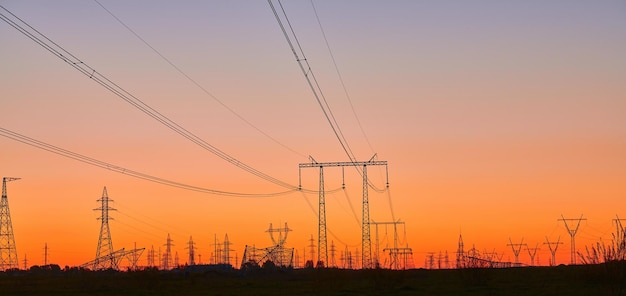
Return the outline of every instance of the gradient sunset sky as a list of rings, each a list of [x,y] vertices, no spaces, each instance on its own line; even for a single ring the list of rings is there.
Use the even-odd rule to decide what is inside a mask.
[[[626,219],[626,1],[314,1],[318,16],[366,137],[362,134],[334,66],[310,1],[286,1],[282,3],[317,79],[354,154],[362,161],[377,153],[379,160],[388,160],[391,197],[370,190],[371,219],[390,222],[393,215],[406,223],[406,239],[401,228],[400,241],[413,248],[416,267],[423,267],[427,252],[449,251],[451,262],[461,232],[467,249],[496,250],[507,260],[514,260],[508,241],[539,244],[538,261],[545,266],[550,257],[544,238],[562,239],[556,261],[569,264],[570,239],[560,218],[584,217],[576,241],[578,249],[611,236],[616,215]],[[297,186],[299,163],[308,162],[308,154],[321,162],[348,160],[321,111],[266,1],[121,1],[97,0],[163,55],[240,116],[284,145],[279,145],[242,121],[187,79],[117,21],[95,1],[4,1],[0,4],[102,74],[194,134],[250,166]],[[286,244],[302,252],[312,234],[317,237],[317,195],[296,193],[270,198],[223,197],[173,188],[98,168],[0,137],[0,171],[3,176],[23,178],[7,187],[19,259],[27,255],[30,265],[43,263],[43,244],[48,243],[51,263],[74,266],[94,259],[100,226],[96,209],[105,185],[117,211],[110,222],[114,248],[161,247],[170,233],[182,262],[186,261],[186,242],[192,235],[204,262],[208,262],[215,233],[221,241],[227,232],[240,259],[246,245],[270,246],[266,228],[287,223],[292,230]],[[264,193],[286,190],[235,167],[161,125],[60,60],[10,26],[0,22],[0,127],[103,161],[170,180],[225,191]],[[360,248],[361,179],[355,170],[346,170],[346,193],[327,194],[328,239],[340,250]],[[325,169],[326,189],[341,187],[341,169]],[[317,189],[318,169],[303,170],[303,187]],[[377,187],[384,186],[384,170],[372,167],[368,172]],[[382,245],[392,243],[390,230],[380,227]],[[521,252],[520,262],[529,263],[528,252]]]

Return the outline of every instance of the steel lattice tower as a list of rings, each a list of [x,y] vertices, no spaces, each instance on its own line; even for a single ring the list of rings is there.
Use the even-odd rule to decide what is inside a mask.
[[[7,195],[6,182],[18,180],[21,178],[4,177],[2,185],[2,194],[0,202],[0,271],[2,271],[13,268],[18,268],[18,258],[12,225]]]
[[[523,238],[522,238],[520,243],[515,243],[517,244],[512,243],[511,237],[510,239],[510,243],[506,245],[511,247],[515,257],[515,263],[519,263],[519,254],[521,250],[522,247],[524,246],[528,247],[526,246],[528,245],[523,243]]]
[[[328,264],[327,241],[326,218],[325,201],[324,178],[323,170],[323,166],[320,166],[319,201],[319,215],[318,238],[318,258],[317,267],[324,267]]]
[[[196,248],[193,241],[192,236],[190,236],[187,249],[188,249],[188,264],[191,266],[195,265],[195,250]]]
[[[169,232],[168,234],[165,246],[167,248],[163,257],[162,269],[167,270],[171,268],[172,259],[171,252],[171,248],[173,245],[173,241],[170,237],[170,236]]]
[[[363,193],[362,216],[362,249],[363,255],[361,259],[363,269],[372,268],[372,257],[370,233],[370,216],[368,196],[368,192],[369,182],[367,176],[367,166],[376,165],[382,165],[387,166],[387,161],[375,161],[376,155],[374,155],[369,161],[331,162],[319,163],[310,157],[312,163],[303,163],[299,164],[299,168],[320,168],[320,191],[319,189],[320,199],[319,226],[319,246],[318,255],[325,256],[322,258],[318,258],[318,261],[323,261],[327,264],[328,262],[326,232],[325,206],[323,182],[323,167],[336,167],[357,166],[364,166],[361,174],[363,178]],[[301,189],[301,172],[299,172],[300,183],[298,188]],[[387,187],[389,187],[388,174],[387,175]]]
[[[459,235],[458,246],[456,256],[456,268],[463,268],[465,264],[464,265],[465,260],[464,243],[463,241],[462,234]]]
[[[368,197],[368,189],[369,185],[367,175],[367,165],[363,165],[363,169],[362,173],[363,177],[363,194],[362,217],[362,269],[371,268],[371,251],[370,228],[370,215]]]
[[[562,215],[562,219],[558,219],[559,221],[563,221],[567,230],[571,237],[571,259],[570,264],[576,264],[576,255],[575,240],[575,236],[579,228],[580,224],[580,222],[587,219],[582,217],[584,216],[581,214],[580,218],[576,219],[571,218],[567,219]],[[575,227],[570,229],[568,222],[574,222],[572,221],[577,221],[577,223]]]
[[[101,199],[97,200],[97,201],[101,202],[101,206],[93,210],[97,211],[101,211],[101,217],[97,218],[101,221],[101,227],[100,232],[94,265],[94,269],[104,269],[115,268],[114,256],[104,257],[112,254],[114,252],[109,225],[108,221],[113,219],[109,217],[109,211],[115,211],[116,209],[110,207],[108,203],[114,200],[109,199],[106,187],[105,185]]]

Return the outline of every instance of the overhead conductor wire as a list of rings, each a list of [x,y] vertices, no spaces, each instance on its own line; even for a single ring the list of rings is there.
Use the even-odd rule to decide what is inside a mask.
[[[230,163],[254,175],[267,181],[288,189],[297,190],[298,186],[287,183],[264,173],[242,162],[208,143],[151,107],[85,63],[11,12],[1,5],[0,8],[10,14],[10,16],[0,12],[0,18],[8,24],[45,49],[108,90],[144,113],[190,141]]]
[[[342,148],[352,163],[357,161],[335,118],[306,57],[289,19],[280,0],[277,0],[288,27],[298,48],[297,51],[291,38],[289,33],[273,3],[272,0],[267,0],[270,6],[285,38],[313,94],[316,99]],[[388,191],[388,187],[384,189],[380,189],[368,180],[368,186],[374,190],[380,193]],[[392,206],[389,191],[388,196],[392,217],[395,222],[395,215]],[[362,176],[362,172],[358,166],[355,167]],[[324,33],[324,38],[329,49],[328,42]],[[346,89],[342,78],[341,80],[345,91]],[[321,23],[317,17],[317,19],[321,29]],[[359,120],[359,125],[363,131],[362,127]],[[333,63],[335,61],[333,56]],[[335,62],[336,70],[337,66]],[[350,100],[351,107],[352,105]]]
[[[254,129],[272,141],[286,149],[302,157],[306,158],[306,156],[281,142],[256,126],[239,114],[219,99],[186,73],[143,38],[112,12],[97,0],[93,0],[118,22],[143,43],[172,67],[180,74],[223,107],[235,116]]]
[[[351,162],[355,162],[356,160],[334,116],[320,87],[308,61],[305,55],[283,7],[281,2],[278,1],[283,14],[291,32],[298,47],[300,54],[298,54],[287,30],[272,1],[268,0],[268,2],[284,35],[297,62],[312,92],[323,112],[342,148],[347,155]]]
[[[211,189],[187,184],[162,178],[157,177],[129,169],[99,160],[80,154],[37,140],[7,129],[0,127],[0,135],[13,140],[53,153],[85,163],[102,168],[141,179],[165,185],[193,191],[217,195],[245,197],[269,197],[282,195],[297,191],[297,189],[293,189],[281,192],[264,194],[254,193],[244,193],[230,192]]]
[[[373,147],[365,131],[357,114],[346,86],[338,66],[332,50],[329,43],[325,32],[323,27],[313,0],[310,1],[312,7],[321,32],[328,50],[330,56],[348,102],[362,134],[366,141],[371,151],[374,152]],[[389,205],[392,217],[392,221],[396,221],[390,192],[388,187],[385,189],[380,189],[376,187],[374,183],[368,181],[368,185],[377,192],[381,193],[387,191]]]

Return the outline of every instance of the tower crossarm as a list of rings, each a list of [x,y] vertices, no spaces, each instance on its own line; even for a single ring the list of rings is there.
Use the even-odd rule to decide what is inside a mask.
[[[2,197],[6,197],[7,196],[6,185],[7,182],[16,181],[21,179],[22,178],[8,177],[3,177],[2,192]]]
[[[365,161],[343,162],[320,162],[300,163],[299,166],[301,168],[308,168],[329,167],[338,167],[357,166],[361,166],[384,165],[388,165],[388,161],[379,161],[374,160],[370,161]]]

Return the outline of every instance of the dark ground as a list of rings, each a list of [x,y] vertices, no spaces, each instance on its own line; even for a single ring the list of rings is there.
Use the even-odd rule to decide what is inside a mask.
[[[534,267],[498,269],[408,270],[403,271],[377,270],[304,269],[298,270],[256,270],[245,274],[239,271],[173,272],[148,271],[132,272],[93,272],[73,270],[67,271],[20,271],[0,273],[0,295],[626,295],[626,261],[612,264],[578,266]]]

